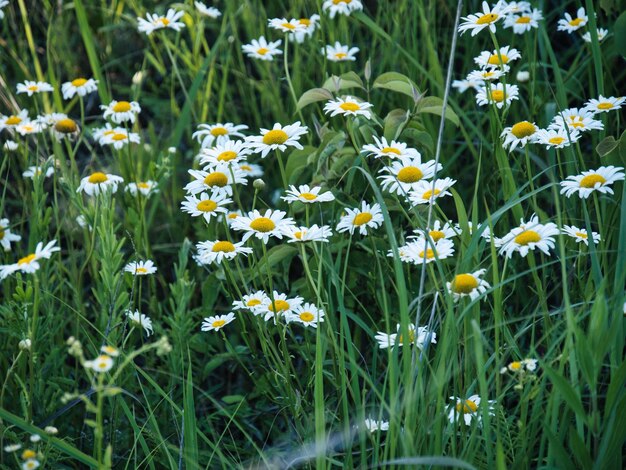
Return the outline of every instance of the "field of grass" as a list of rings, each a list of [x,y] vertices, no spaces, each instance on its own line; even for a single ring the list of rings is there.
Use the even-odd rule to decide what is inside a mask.
[[[207,468],[304,468],[623,469],[626,437],[626,206],[624,121],[626,17],[618,0],[498,3],[404,0],[191,1],[167,3],[148,0],[0,0],[0,347],[0,468],[194,469]]]

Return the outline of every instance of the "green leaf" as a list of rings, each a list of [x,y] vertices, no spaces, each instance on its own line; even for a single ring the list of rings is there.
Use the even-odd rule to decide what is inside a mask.
[[[321,101],[327,101],[333,99],[333,95],[327,89],[323,88],[314,88],[309,90],[308,90],[302,94],[298,101],[296,111],[299,111],[310,104]]]
[[[616,140],[613,136],[608,136],[598,143],[596,147],[596,151],[600,157],[605,157],[615,150],[620,144],[620,141]]]
[[[373,87],[387,89],[401,93],[413,98],[419,93],[419,89],[415,83],[405,75],[395,72],[387,72],[377,77],[373,83]]]
[[[618,18],[614,24],[614,41],[615,45],[622,45],[622,47],[617,47],[624,58],[626,58],[626,50],[623,46],[626,42],[626,12],[623,12]]]
[[[350,88],[364,88],[363,83],[360,77],[354,72],[350,71],[339,76],[333,75],[324,82],[323,88],[329,91],[334,92]]]
[[[228,395],[223,397],[222,396],[222,401],[227,404],[233,404],[238,403],[246,399],[243,395]]]
[[[443,104],[443,100],[440,98],[431,96],[422,99],[418,102],[418,106],[417,113],[427,113],[434,114],[440,116],[442,115]],[[459,118],[453,110],[449,106],[446,107],[445,118],[449,120],[458,127],[460,124]]]
[[[394,109],[385,117],[384,122],[384,135],[387,140],[395,140],[399,135],[402,131],[410,116],[410,112],[408,110],[400,109]]]
[[[558,392],[562,397],[564,401],[574,412],[578,417],[585,421],[587,420],[587,414],[582,405],[580,398],[575,390],[569,382],[559,373],[545,365],[544,369],[546,374]]]
[[[192,365],[190,360],[185,386],[183,392],[183,400],[184,404],[183,413],[183,423],[184,447],[183,452],[186,469],[199,469],[199,464],[197,435],[195,409],[193,390]]]

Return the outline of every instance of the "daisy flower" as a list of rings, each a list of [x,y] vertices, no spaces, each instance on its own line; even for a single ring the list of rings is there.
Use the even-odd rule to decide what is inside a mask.
[[[7,140],[3,145],[3,149],[8,152],[12,152],[18,149],[18,145],[15,141],[9,140]]]
[[[249,178],[255,178],[263,176],[264,172],[261,166],[257,164],[246,163],[242,163],[237,167]]]
[[[507,84],[506,86],[502,83],[498,83],[487,87],[481,87],[476,96],[476,103],[481,106],[489,104],[494,104],[501,109],[504,105],[509,106],[513,100],[519,99],[519,87],[516,85]]]
[[[287,195],[280,198],[289,203],[297,201],[309,204],[319,202],[327,202],[335,200],[335,196],[329,190],[321,194],[320,195],[321,187],[309,187],[309,185],[300,185],[297,189],[295,185],[290,185],[290,188],[286,190]]]
[[[220,142],[218,142],[215,147],[202,149],[199,157],[200,164],[214,166],[221,163],[236,164],[245,159],[251,152],[245,142],[228,140]]]
[[[325,314],[324,310],[317,308],[313,303],[306,303],[292,309],[289,313],[285,315],[286,321],[289,323],[294,322],[302,324],[306,327],[310,326],[317,329],[318,323],[324,322],[324,318]]]
[[[519,252],[522,257],[526,256],[530,250],[538,249],[546,255],[550,254],[550,249],[554,248],[555,244],[554,236],[558,235],[560,232],[555,223],[540,224],[536,215],[533,215],[529,221],[520,220],[520,226],[513,229],[501,239],[501,245],[499,250],[499,254],[511,258],[514,252]]]
[[[547,149],[554,148],[563,148],[568,146],[577,141],[580,137],[580,133],[576,130],[570,130],[562,127],[557,129],[541,129],[536,132],[535,143],[545,145]]]
[[[241,300],[232,302],[232,310],[250,310],[254,312],[257,310],[254,310],[270,299],[264,291],[258,291],[251,294],[244,295]]]
[[[109,371],[113,366],[114,362],[113,358],[103,353],[93,360],[84,362],[84,367],[92,370],[98,373],[104,373]]]
[[[489,81],[494,81],[500,79],[505,73],[501,70],[490,68],[486,68],[479,70],[475,70],[469,73],[467,77],[467,81],[478,83],[477,89],[484,86],[484,82]]]
[[[356,61],[355,53],[359,52],[359,47],[350,47],[346,45],[342,45],[337,40],[334,45],[327,45],[321,49],[322,53],[326,56],[327,59],[333,62]]]
[[[584,132],[588,130],[602,130],[604,127],[601,121],[594,119],[594,114],[590,111],[585,109],[571,108],[562,111],[553,118],[553,122],[549,125],[549,129],[559,130],[565,126],[569,127],[570,131],[575,130],[575,131]]]
[[[27,170],[22,173],[22,176],[26,178],[34,179],[43,175],[44,178],[48,178],[54,174],[54,166],[30,166]]]
[[[119,355],[119,350],[116,348],[112,346],[108,345],[103,345],[100,351],[105,354],[112,357],[118,357]]]
[[[118,185],[124,181],[122,177],[116,175],[108,174],[101,172],[95,172],[88,176],[83,178],[76,192],[84,191],[88,196],[94,196],[109,190],[113,193],[117,192]]]
[[[248,238],[254,236],[267,244],[270,236],[282,239],[284,230],[288,227],[294,225],[293,219],[289,218],[285,218],[286,212],[277,210],[273,211],[269,209],[262,215],[257,209],[244,216],[239,216],[231,222],[231,229],[239,231],[244,231],[243,239],[244,243]]]
[[[364,101],[358,101],[349,95],[345,98],[338,98],[335,100],[329,100],[324,107],[324,112],[332,117],[339,114],[357,116],[362,115],[369,120],[371,117],[371,113],[368,109],[372,107],[372,104]]]
[[[139,328],[143,328],[145,332],[148,337],[153,333],[153,327],[151,319],[146,315],[136,310],[133,312],[128,309],[125,313],[130,323]]]
[[[528,121],[521,121],[511,126],[504,129],[500,137],[504,140],[503,147],[508,149],[509,152],[513,152],[517,146],[524,147],[529,143],[535,142],[537,132],[539,129],[536,124]]]
[[[450,221],[446,222],[442,227],[441,221],[435,220],[432,227],[427,231],[429,236],[431,240],[435,243],[442,239],[450,239],[461,234],[461,231],[456,229],[452,226]],[[406,238],[424,238],[424,230],[420,228],[413,229],[413,234]]]
[[[294,124],[282,126],[280,123],[275,123],[272,129],[260,128],[261,136],[251,136],[246,139],[247,146],[255,153],[261,153],[261,158],[265,158],[271,150],[277,150],[284,152],[288,146],[302,150],[303,146],[299,142],[300,137],[308,132],[308,127],[301,125],[300,121],[296,121]]]
[[[233,167],[226,163],[220,163],[204,170],[188,170],[188,173],[195,179],[183,188],[190,194],[195,194],[206,191],[219,192],[226,195],[231,196],[233,192],[232,185],[237,184],[247,185],[247,180],[244,173],[238,167]]]
[[[140,260],[142,261],[128,263],[124,268],[124,272],[130,273],[136,276],[140,276],[149,275],[156,273],[157,269],[152,260],[145,260],[147,261]]]
[[[199,1],[195,1],[194,4],[199,13],[203,15],[207,16],[213,19],[217,19],[220,15],[221,17],[221,13],[217,8],[211,7],[207,7],[204,3]]]
[[[298,20],[300,24],[304,26],[304,30],[298,30],[292,33],[291,35],[298,43],[302,43],[307,36],[311,37],[313,33],[317,28],[320,16],[315,14],[308,18],[301,18]]]
[[[38,82],[32,81],[26,81],[17,85],[17,94],[23,93],[27,93],[29,97],[36,93],[51,92],[55,89],[48,83],[39,81]]]
[[[626,99],[626,97],[609,97],[605,98],[601,94],[598,99],[590,99],[585,105],[584,109],[593,113],[596,114],[604,112],[608,112],[619,109]]]
[[[566,31],[570,34],[575,31],[585,26],[588,22],[588,18],[586,14],[585,9],[581,7],[577,10],[576,17],[573,18],[568,12],[564,14],[565,18],[558,21],[557,31]]]
[[[288,243],[299,242],[309,242],[313,241],[324,242],[328,242],[330,237],[332,236],[332,231],[330,227],[325,225],[320,227],[316,223],[310,227],[300,226],[290,226],[284,229],[283,233],[288,239]]]
[[[538,22],[542,20],[543,16],[540,10],[534,9],[531,11],[525,12],[518,15],[508,15],[504,21],[504,28],[512,28],[515,34],[523,34],[534,28],[538,28],[539,26]]]
[[[43,242],[40,242],[36,245],[35,252],[19,259],[16,263],[8,265],[0,265],[0,280],[4,279],[15,272],[32,273],[36,272],[40,267],[39,260],[44,259],[49,259],[54,252],[60,251],[60,248],[56,246],[56,240],[53,240],[44,246]]]
[[[218,331],[228,324],[235,320],[235,313],[231,312],[226,315],[221,315],[206,317],[203,322],[201,326],[201,331]]]
[[[257,310],[256,315],[263,315],[266,322],[273,318],[275,323],[278,316],[284,315],[287,318],[298,308],[302,305],[303,298],[298,296],[289,299],[286,294],[280,293],[273,291],[273,299],[268,296],[267,298],[262,304],[254,308]]]
[[[510,363],[505,367],[500,370],[501,374],[505,373],[509,371],[516,373],[524,373],[525,371],[532,372],[536,371],[538,360],[536,359],[527,359],[529,358],[518,361],[514,361]]]
[[[245,256],[253,252],[252,248],[244,247],[244,242],[232,243],[229,241],[216,240],[214,241],[207,241],[198,243],[196,246],[198,253],[194,258],[200,265],[221,264],[222,260],[226,259],[230,260],[241,254]]]
[[[409,344],[414,344],[418,349],[422,350],[428,344],[436,344],[437,342],[436,337],[437,335],[424,326],[415,328],[417,327],[412,324],[408,324]],[[405,343],[401,331],[401,325],[397,323],[397,332],[392,334],[388,334],[384,332],[377,332],[375,338],[378,343],[380,349],[387,349],[396,346],[401,346]]]
[[[139,17],[137,18],[138,24],[138,31],[146,33],[147,36],[159,29],[168,28],[179,31],[186,26],[183,22],[177,21],[184,15],[184,11],[179,11],[169,8],[165,16],[159,15],[155,13],[153,14],[148,13],[146,19]]]
[[[117,131],[118,127],[114,128],[112,126],[110,123],[106,123],[104,127],[91,129],[91,133],[94,140],[99,143],[105,137],[109,135],[113,134]]]
[[[201,193],[199,197],[192,195],[186,196],[186,200],[181,203],[181,211],[191,214],[192,217],[202,216],[208,224],[210,222],[212,217],[216,217],[220,214],[225,214],[229,211],[225,206],[232,203],[232,199],[228,198],[226,194],[218,191],[214,191],[210,195],[205,192]]]
[[[498,50],[488,51],[484,51],[477,57],[473,60],[476,64],[484,68],[494,68],[499,67],[506,70],[510,62],[521,58],[521,55],[518,50],[509,46],[504,46]]]
[[[287,20],[286,18],[274,18],[268,20],[268,25],[272,28],[282,32],[287,33],[304,32],[306,29],[305,25],[300,22],[300,20],[296,19]]]
[[[80,128],[77,123],[73,119],[63,116],[63,118],[56,120],[53,124],[52,130],[55,137],[57,141],[61,142],[64,138],[68,138],[70,140],[74,140],[78,136],[80,132]]]
[[[358,230],[361,235],[368,235],[368,229],[376,229],[382,224],[384,220],[379,203],[375,203],[371,205],[362,200],[361,206],[353,209],[349,208],[346,209],[346,214],[342,216],[336,228],[337,232],[341,233],[347,231],[352,235]]]
[[[349,16],[352,12],[357,11],[363,10],[363,3],[359,0],[325,0],[322,6],[323,10],[328,14],[332,20],[337,14]]]
[[[114,132],[103,135],[99,142],[102,146],[108,145],[112,145],[115,149],[120,150],[126,145],[130,143],[134,143],[139,144],[140,140],[139,134],[127,131],[126,129],[120,128],[115,128]]]
[[[97,85],[98,81],[91,78],[89,79],[81,78],[77,78],[71,81],[63,83],[61,88],[63,96],[63,99],[68,100],[74,97],[74,95],[78,95],[79,97],[83,97],[87,94],[97,91]]]
[[[192,134],[192,138],[196,139],[200,143],[202,148],[212,147],[215,141],[217,145],[223,144],[233,138],[237,137],[243,139],[244,135],[240,131],[248,129],[248,126],[244,125],[236,125],[227,121],[227,123],[205,124],[200,124],[197,131]]]
[[[499,2],[491,8],[486,1],[482,1],[482,7],[483,11],[461,18],[465,21],[459,25],[458,31],[462,34],[467,31],[471,31],[471,35],[474,36],[484,29],[489,28],[491,32],[495,33],[496,29],[496,22],[504,18],[504,15],[508,13],[508,7]]]
[[[380,138],[373,136],[375,144],[368,144],[363,146],[361,152],[368,152],[366,156],[373,156],[376,158],[388,157],[392,159],[404,156],[421,159],[421,154],[416,149],[410,148],[404,143],[391,140],[390,144],[385,137]]]
[[[521,82],[525,82],[529,81],[530,77],[530,72],[528,71],[519,71],[516,75],[516,81]]]
[[[159,192],[156,181],[149,180],[147,181],[142,181],[135,183],[130,183],[126,186],[125,190],[131,193],[132,196],[136,196],[140,194],[147,197],[154,193]]]
[[[103,117],[106,119],[109,118],[114,122],[118,124],[129,121],[131,123],[135,123],[136,117],[141,111],[141,107],[137,102],[119,101],[113,100],[107,105],[100,105],[100,109],[104,111]]]
[[[7,115],[0,115],[0,131],[4,129],[15,129],[19,125],[29,121],[28,110],[24,109],[17,114]]]
[[[462,297],[469,296],[472,301],[481,296],[486,290],[490,288],[490,284],[481,278],[486,273],[486,269],[481,269],[473,273],[467,273],[457,274],[451,282],[447,282],[446,284],[448,292],[453,296],[455,302],[462,298]]]
[[[415,157],[401,156],[396,160],[392,161],[390,166],[383,167],[380,171],[383,175],[378,177],[381,182],[382,188],[390,193],[405,196],[411,191],[417,189],[417,184],[424,179],[429,179],[434,177],[436,171],[440,171],[443,167],[441,164],[436,165],[434,160],[423,163],[421,161],[421,156]]]
[[[430,203],[435,204],[438,198],[451,195],[451,193],[447,190],[452,187],[457,181],[447,177],[442,179],[436,179],[434,182],[434,190],[433,187],[433,182],[421,180],[416,183],[414,189],[410,191],[407,197],[408,202],[414,206],[422,204],[426,204]]]
[[[281,44],[283,40],[279,40],[272,42],[267,42],[265,38],[262,36],[257,40],[253,39],[250,44],[242,45],[242,51],[247,54],[248,57],[268,61],[273,61],[274,56],[282,54],[282,51],[278,48]]]
[[[17,443],[15,444],[11,444],[4,447],[4,451],[8,453],[12,453],[17,451],[21,449],[22,448],[22,444]],[[4,5],[0,5],[0,7],[2,6]]]
[[[481,405],[481,399],[479,395],[473,395],[466,399],[462,399],[457,397],[450,397],[450,399],[455,401],[455,405],[451,406],[448,416],[450,423],[460,422],[462,419],[466,426],[471,425],[473,419],[480,425],[482,417],[482,415],[479,409]],[[489,414],[493,416],[493,405],[496,400],[489,400],[487,405]]]
[[[602,42],[606,37],[608,34],[608,30],[602,28],[598,28],[597,31],[598,42]],[[582,35],[583,40],[588,43],[591,43],[592,41],[591,35],[589,31]]]
[[[382,421],[375,420],[367,417],[364,421],[364,425],[367,430],[371,433],[378,431],[388,431],[389,427],[389,422],[381,420]]]
[[[588,246],[589,236],[587,230],[573,226],[564,225],[560,232],[571,237],[575,240],[576,243],[583,243]],[[598,244],[601,240],[601,235],[595,232],[592,232],[592,240],[594,244]]]
[[[43,123],[36,120],[34,121],[30,121],[21,123],[15,127],[15,131],[22,136],[24,136],[41,133],[42,131],[46,129],[46,125]]]
[[[21,236],[16,234],[12,233],[9,227],[9,220],[5,218],[0,219],[0,246],[6,251],[11,251],[11,242],[21,241]]]
[[[607,166],[603,166],[595,170],[584,171],[581,175],[570,176],[560,183],[562,188],[560,193],[570,198],[573,194],[577,193],[581,199],[587,199],[592,192],[597,191],[604,194],[613,194],[613,189],[609,186],[617,181],[624,180],[625,176],[623,167]]]
[[[403,254],[401,257],[401,261],[418,265],[424,263],[428,263],[447,258],[453,255],[454,251],[454,244],[452,240],[444,238],[436,242],[424,238],[420,238],[408,243],[402,247]],[[392,252],[388,255],[393,256]]]
[[[482,81],[472,80],[469,76],[464,80],[454,80],[451,85],[452,87],[457,89],[458,92],[463,93],[469,89],[477,90],[482,85]]]

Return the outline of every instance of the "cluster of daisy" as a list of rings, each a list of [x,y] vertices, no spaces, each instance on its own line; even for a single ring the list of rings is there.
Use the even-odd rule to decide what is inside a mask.
[[[514,387],[515,390],[523,390],[525,384],[534,382],[538,379],[536,374],[538,361],[539,360],[531,358],[527,358],[525,359],[511,362],[506,366],[501,368],[500,374],[512,374],[517,383]]]
[[[39,468],[44,457],[43,452],[38,447],[43,438],[38,434],[33,434],[29,436],[30,443],[19,455],[18,461],[21,461],[21,466],[22,470],[32,470]],[[21,450],[24,446],[20,443],[6,445],[3,449],[6,454],[14,454]],[[44,434],[51,436],[58,434],[58,429],[54,426],[49,425],[44,428]]]
[[[426,349],[427,345],[437,343],[436,339],[437,335],[427,327],[409,324],[407,328],[408,332],[408,340],[405,340],[401,332],[401,324],[396,324],[396,332],[390,334],[380,331],[374,336],[378,344],[380,349],[389,349],[396,346],[400,347],[406,342],[407,344],[414,345],[420,350]]]
[[[563,18],[558,21],[557,30],[560,31],[566,31],[569,35],[577,31],[582,32],[589,21],[588,15],[583,7],[579,7],[574,16],[567,12],[566,12]],[[608,30],[598,27],[597,32],[598,43],[604,40],[608,34]],[[582,34],[582,38],[585,42],[592,43],[591,31],[587,31]]]

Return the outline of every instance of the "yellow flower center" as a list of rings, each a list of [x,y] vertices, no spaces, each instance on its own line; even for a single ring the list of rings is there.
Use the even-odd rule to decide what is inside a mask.
[[[299,316],[300,319],[305,322],[309,322],[313,321],[315,317],[314,316],[312,313],[307,311],[308,312],[302,312]]]
[[[225,187],[228,183],[228,179],[227,175],[221,172],[212,172],[205,177],[203,181],[205,185],[210,186]]]
[[[164,26],[168,26],[170,24],[170,20],[166,18],[160,18],[158,21]]]
[[[131,104],[127,101],[119,101],[112,108],[115,113],[120,113],[127,112],[131,110]]]
[[[602,176],[598,174],[589,174],[581,179],[580,184],[579,182],[580,187],[587,188],[594,188],[597,183],[604,184],[607,180]]]
[[[250,222],[250,228],[259,232],[263,232],[264,233],[269,232],[275,229],[275,224],[270,218],[264,217],[259,217]]]
[[[393,153],[397,155],[399,155],[402,153],[397,148],[389,147],[385,147],[381,149],[382,154],[383,153]]]
[[[218,126],[219,127],[215,127],[209,132],[215,137],[220,137],[218,136],[228,135],[228,131],[226,128]]]
[[[347,4],[351,3],[352,0],[333,0],[333,4],[337,5],[337,4],[341,3],[345,3]]]
[[[109,360],[109,357],[105,355],[101,355],[96,359],[97,363],[97,367],[100,369],[105,369],[108,367],[109,363],[108,358]]]
[[[218,320],[216,320],[212,323],[212,327],[217,328],[219,328],[225,325],[226,321],[222,319]]]
[[[214,245],[212,249],[212,252],[223,252],[228,253],[235,252],[235,247],[231,242],[225,241],[219,241],[214,244]]]
[[[30,449],[25,449],[22,453],[21,457],[24,460],[32,459],[36,457],[36,452]]]
[[[309,201],[311,201],[317,199],[317,197],[315,194],[307,192],[305,192],[299,194],[299,197],[303,198]]]
[[[234,159],[238,156],[236,152],[232,151],[225,151],[221,153],[220,153],[217,158],[218,161],[229,161]]]
[[[505,97],[505,94],[503,90],[492,90],[490,94],[492,100],[496,102],[500,102],[504,101]]]
[[[415,330],[413,329],[409,329],[409,343],[413,343],[415,340]],[[403,336],[404,335],[400,334],[398,336],[398,342],[399,344],[403,344],[404,340],[403,341]]]
[[[282,23],[281,26],[287,29],[292,30],[297,29],[295,28],[297,27],[290,23]]]
[[[529,24],[531,20],[531,17],[527,16],[520,16],[516,21],[517,24]]]
[[[148,183],[144,182],[139,182],[137,185],[138,188],[143,189],[149,189],[150,187],[150,185]]]
[[[585,20],[582,18],[576,18],[572,20],[568,23],[572,26],[579,26]]]
[[[516,138],[521,139],[533,135],[536,131],[535,125],[527,121],[522,121],[517,123],[511,128],[511,132]]]
[[[69,134],[77,132],[78,128],[76,123],[73,119],[65,118],[67,119],[62,119],[56,122],[54,127],[57,132]]]
[[[580,117],[578,121],[576,117],[571,117],[570,120],[569,125],[574,128],[580,129],[585,127],[584,123]]]
[[[305,232],[301,231],[298,231],[293,234],[295,238],[301,240]]]
[[[233,213],[229,213],[227,217],[230,219],[236,219],[238,216],[238,214],[234,212]]]
[[[21,123],[22,121],[22,119],[20,117],[13,115],[9,117],[5,122],[6,125],[17,125]]]
[[[77,78],[73,80],[72,79],[71,84],[75,87],[80,87],[87,83],[87,79],[83,78]]]
[[[484,71],[482,74],[483,77],[488,79],[495,75],[496,74],[492,71]]]
[[[290,308],[289,303],[284,300],[276,300],[268,306],[268,309],[274,313],[288,310]]]
[[[451,285],[453,292],[461,294],[468,294],[478,287],[478,281],[473,275],[469,274],[460,274],[456,275]]]
[[[488,62],[488,64],[495,65],[499,65],[508,63],[509,60],[507,55],[501,53],[499,58],[498,54],[493,54],[489,57]],[[500,60],[500,56],[502,60],[501,62]]]
[[[147,273],[147,269],[143,267],[137,267],[135,271],[136,274],[145,274]]]
[[[269,49],[265,48],[262,47],[257,50],[257,53],[260,55],[264,55],[268,53],[269,51]]]
[[[425,254],[427,259],[432,259],[435,257],[435,253],[432,249],[428,248],[424,253],[423,249],[421,252],[420,250],[419,257],[420,259],[424,259],[424,256]]]
[[[96,172],[89,176],[88,181],[89,183],[94,184],[98,184],[106,182],[108,179],[107,175],[101,172]]]
[[[422,198],[425,200],[430,200],[433,195],[433,191],[432,190],[428,190],[423,194]],[[434,192],[434,196],[436,196],[441,193],[441,190],[437,189],[435,189]]]
[[[250,172],[252,171],[252,167],[248,165],[242,165],[238,168],[241,170]]]
[[[310,19],[304,18],[302,18],[299,20],[300,24],[301,24],[307,27],[310,26],[311,22]]]
[[[345,102],[339,105],[339,106],[342,110],[346,111],[350,111],[354,112],[360,110],[360,106],[356,103],[352,102]]]
[[[613,103],[609,102],[602,102],[597,105],[597,108],[602,110],[606,110],[610,109],[614,107]]]
[[[197,208],[199,211],[206,212],[213,212],[218,206],[218,204],[211,200],[202,200],[197,204]]]
[[[524,246],[528,245],[530,243],[536,243],[540,241],[541,237],[536,231],[530,230],[526,230],[515,237],[514,240],[517,244]]]
[[[261,301],[258,299],[250,299],[246,304],[247,307],[253,307],[261,304]]]
[[[35,92],[39,90],[37,89],[39,89],[37,85],[32,85],[27,88],[30,91]]]
[[[414,183],[422,179],[423,175],[422,171],[418,168],[413,166],[409,166],[403,168],[398,172],[397,177],[398,180],[403,183]]]
[[[437,230],[433,230],[429,232],[429,234],[433,241],[436,242],[444,238],[445,238],[445,233],[442,231]]]
[[[127,139],[127,135],[123,133],[116,133],[112,136],[112,140],[117,141],[123,141]]]
[[[373,217],[371,213],[367,212],[363,212],[356,215],[353,221],[353,225],[358,226],[364,225],[365,224],[371,221]]]
[[[4,238],[5,234],[4,228],[0,227],[0,240],[2,240]]]
[[[522,367],[522,363],[519,361],[515,361],[510,364],[509,363],[509,368],[514,371],[517,371],[521,369]]]
[[[470,400],[465,400],[464,404],[463,402],[457,403],[456,407],[456,411],[459,413],[467,414],[468,413],[474,413],[477,411],[478,407],[474,401]]]
[[[340,60],[346,58],[347,56],[347,54],[343,52],[337,52],[339,53],[335,53],[335,58],[340,59]]]
[[[32,132],[34,131],[34,127],[33,126],[29,124],[26,124],[22,126],[22,130],[26,132]]]
[[[289,137],[286,132],[280,129],[274,129],[266,133],[263,137],[263,143],[267,145],[272,145],[276,144],[278,145],[282,144],[287,141]]]
[[[490,14],[485,14],[481,16],[476,20],[476,24],[481,25],[486,24],[490,24],[496,21],[499,17],[497,14],[493,13],[488,13]]]
[[[575,235],[581,238],[586,239],[588,238],[588,235],[586,233],[578,231],[579,232],[575,232]]]
[[[559,145],[563,143],[566,139],[564,137],[556,136],[557,137],[553,137],[548,140],[549,143],[555,145]]]
[[[117,353],[118,352],[117,349],[111,346],[105,346],[102,348],[103,352],[104,352],[110,355],[113,355]]]

